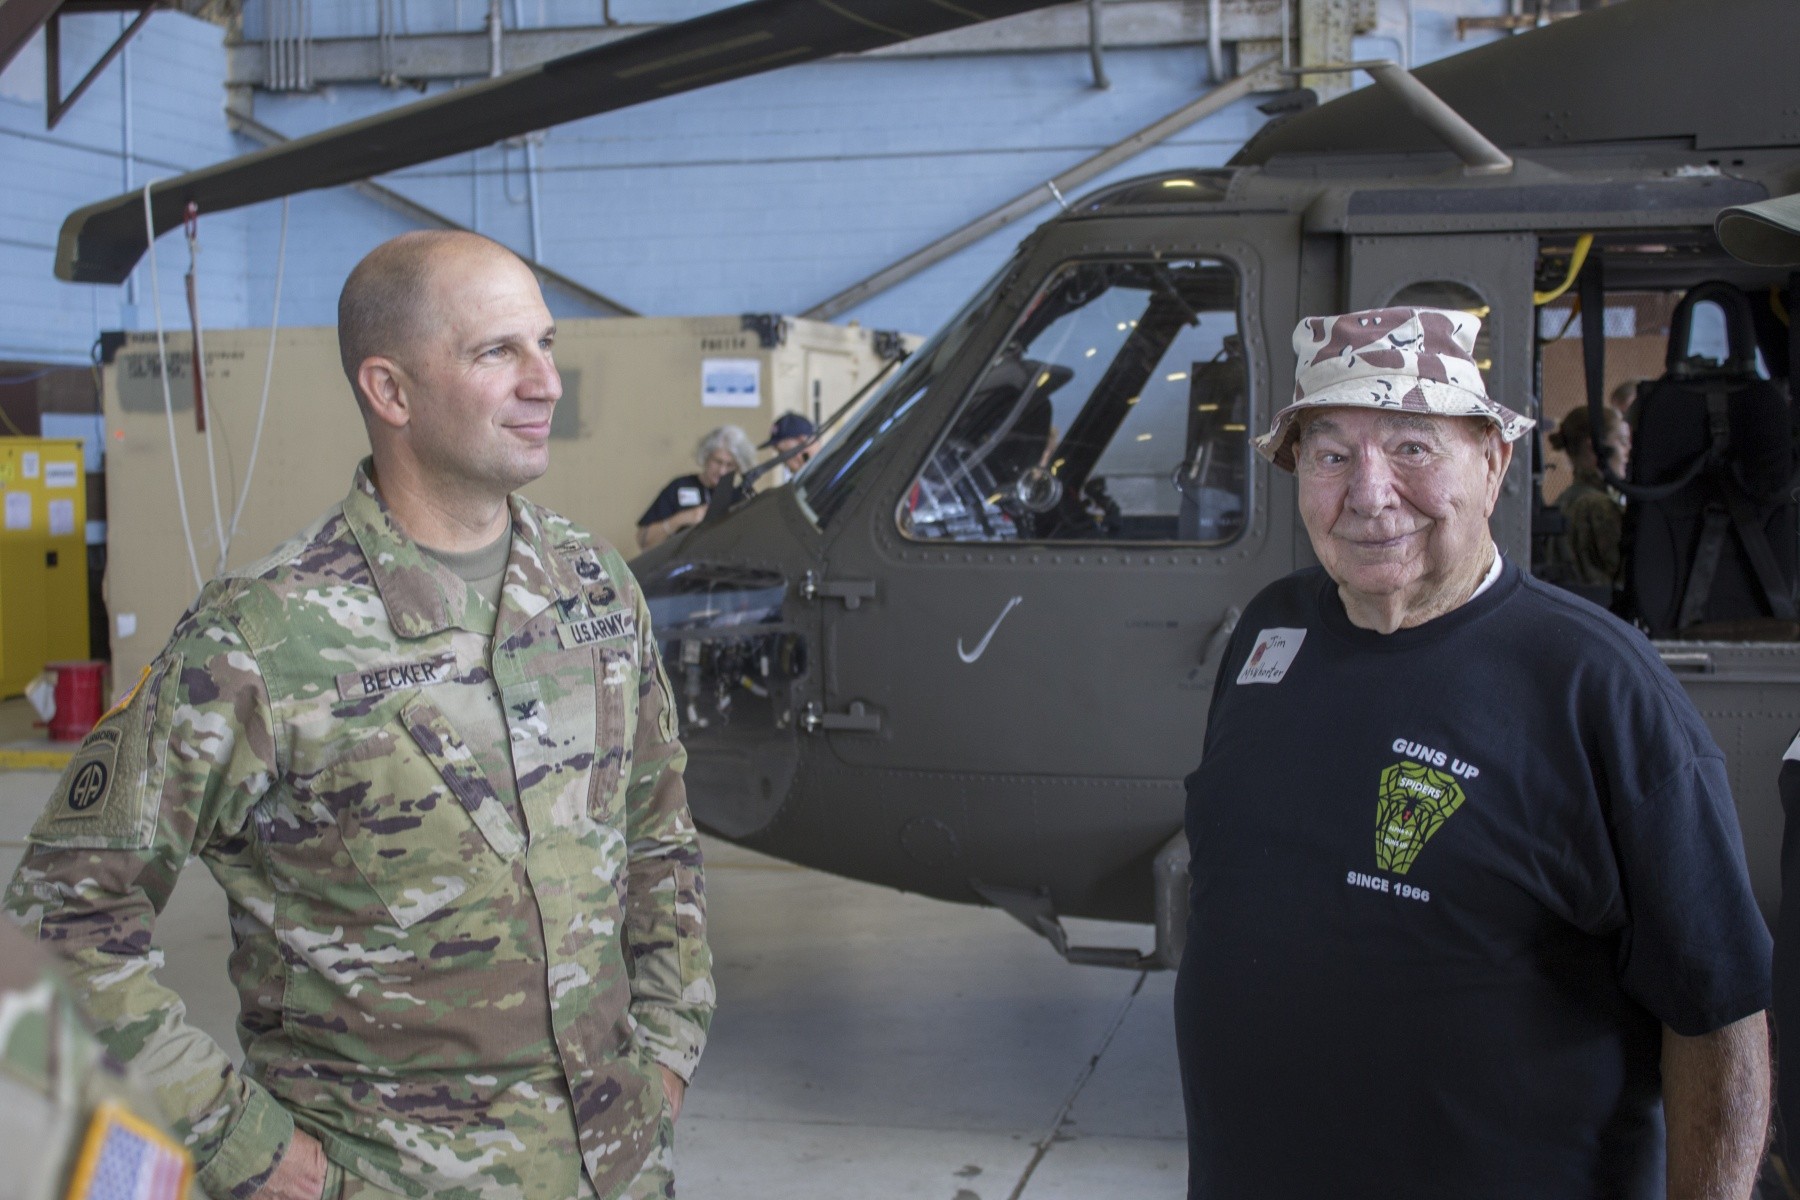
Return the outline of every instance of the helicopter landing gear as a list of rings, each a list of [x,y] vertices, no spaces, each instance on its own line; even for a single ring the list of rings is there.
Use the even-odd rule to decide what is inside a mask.
[[[1066,961],[1074,964],[1106,966],[1131,970],[1173,970],[1178,966],[1185,940],[1188,911],[1189,849],[1184,832],[1176,832],[1157,853],[1153,865],[1155,900],[1155,949],[1147,955],[1128,947],[1071,946],[1068,934],[1055,911],[1046,888],[1033,890],[969,881],[972,888],[985,901],[1000,908],[1048,941]]]

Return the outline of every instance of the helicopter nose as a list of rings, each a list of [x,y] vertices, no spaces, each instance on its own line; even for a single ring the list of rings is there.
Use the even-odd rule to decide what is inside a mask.
[[[809,617],[814,609],[800,593],[801,563],[812,560],[775,509],[792,499],[777,493],[758,497],[743,508],[710,521],[640,557],[632,565],[646,599],[688,760],[685,776],[690,807],[699,825],[728,837],[745,839],[771,824],[786,803],[797,772],[803,683],[814,668],[814,640]]]

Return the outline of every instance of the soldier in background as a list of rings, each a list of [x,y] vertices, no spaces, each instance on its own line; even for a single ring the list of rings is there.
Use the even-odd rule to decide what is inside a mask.
[[[0,1200],[84,1200],[106,1194],[100,1177],[103,1162],[114,1173],[107,1177],[132,1185],[123,1192],[147,1200],[182,1200],[191,1176],[191,1161],[182,1146],[167,1136],[158,1119],[77,1016],[72,1000],[47,960],[10,923],[0,922],[0,1114]]]
[[[1572,480],[1555,502],[1564,519],[1564,532],[1549,540],[1542,577],[1565,587],[1601,589],[1593,599],[1604,607],[1611,605],[1610,591],[1618,585],[1622,554],[1623,510],[1621,500],[1607,485],[1593,447],[1591,416],[1585,405],[1571,410],[1547,439],[1552,447],[1566,454],[1572,473]],[[1620,478],[1626,475],[1632,432],[1618,408],[1603,407],[1602,444],[1608,452],[1610,469]]]
[[[83,742],[37,824],[5,902],[15,917],[59,954],[103,1041],[138,1069],[192,1153],[207,1194],[244,1200],[435,1195],[446,1199],[672,1195],[672,1125],[703,1044],[713,1001],[698,847],[680,776],[685,761],[644,598],[618,553],[516,492],[547,469],[550,418],[562,386],[551,356],[555,327],[532,274],[510,251],[474,234],[408,233],[377,248],[351,274],[339,302],[339,347],[372,444],[343,503],[263,561],[210,582],[135,688]],[[157,981],[153,929],[187,860],[198,854],[230,897],[243,1067],[185,1021],[181,1000]]]

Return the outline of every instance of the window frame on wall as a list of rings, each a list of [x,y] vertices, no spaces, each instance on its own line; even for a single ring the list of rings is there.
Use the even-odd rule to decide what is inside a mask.
[[[1248,298],[1257,268],[1222,249],[1145,250],[1068,256],[1046,271],[1043,282],[1014,319],[963,396],[897,502],[893,519],[901,537],[915,545],[1176,546],[1217,550],[1236,544],[1253,531],[1256,495],[1253,412],[1258,367],[1249,351]],[[1039,476],[1060,470],[1068,456],[1057,451],[1080,447],[1085,468],[1067,496],[1056,482],[1057,504],[1085,505],[1096,517],[1094,528],[1043,532],[1010,524],[1013,533],[995,533],[987,517],[1001,512],[998,491],[982,506],[963,504],[962,517],[983,530],[949,528],[937,535],[921,534],[912,515],[924,488],[947,486],[942,458],[1012,355],[1014,368],[1034,364],[1018,392],[1007,420],[1022,425],[1019,414],[1040,389],[1046,399],[1074,377],[1066,365],[1029,359],[1029,351],[1062,320],[1081,313],[1121,286],[1115,279],[1026,335],[1040,307],[1079,272],[1110,266],[1177,270],[1187,266],[1223,273],[1229,281],[1230,306],[1191,308],[1180,288],[1147,287],[1139,319],[1172,307],[1197,319],[1175,323],[1144,368],[1141,379],[1122,413],[1110,398],[1095,407],[1095,397],[1116,384],[1114,376],[1138,335],[1138,318],[1116,323],[1120,337],[1109,347],[1110,357],[1075,406],[1053,414],[1046,450],[1038,468],[1027,467],[1013,483],[1036,471]],[[1099,479],[1106,501],[1104,463],[1128,447],[1120,438],[1148,441],[1150,436],[1127,433],[1139,413],[1166,424],[1171,414],[1181,423],[1182,452],[1170,470],[1109,476],[1113,481],[1132,480],[1131,513],[1087,496],[1088,483]],[[1201,316],[1230,315],[1229,331],[1201,335],[1216,337],[1218,350],[1208,359],[1171,358]],[[1218,411],[1221,403],[1197,403],[1204,382],[1230,403],[1210,433],[1196,423],[1194,411]],[[1185,382],[1180,395],[1137,408],[1160,371],[1166,383]],[[1195,475],[1216,466],[1228,475],[1230,486],[1222,490]],[[1229,442],[1235,456],[1221,461],[1200,457],[1203,448]],[[1208,524],[1229,526],[1220,536],[1180,536],[1185,528],[1203,528]],[[1207,512],[1202,497],[1223,490],[1231,507]],[[951,465],[981,466],[992,445]],[[1202,381],[1198,368],[1216,365],[1221,369]],[[1094,424],[1102,424],[1103,440],[1093,440]],[[1173,493],[1173,511],[1167,509],[1165,490]],[[1146,512],[1144,497],[1156,498]],[[1187,474],[1188,488],[1177,480]]]

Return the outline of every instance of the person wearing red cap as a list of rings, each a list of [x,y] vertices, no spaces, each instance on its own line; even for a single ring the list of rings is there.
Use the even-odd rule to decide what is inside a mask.
[[[1272,584],[1248,605],[1222,661],[1198,770],[1187,779],[1192,911],[1174,1005],[1189,1136],[1190,1198],[1333,1196],[1337,1200],[1664,1199],[1749,1195],[1767,1120],[1768,935],[1751,895],[1723,757],[1691,703],[1643,637],[1608,613],[1505,562],[1487,528],[1517,440],[1534,422],[1490,398],[1472,353],[1479,321],[1463,311],[1391,308],[1303,320],[1295,332],[1296,392],[1255,446],[1298,481],[1298,508],[1319,564]]]

